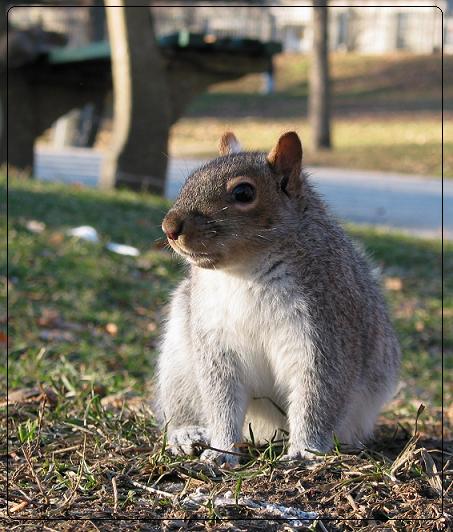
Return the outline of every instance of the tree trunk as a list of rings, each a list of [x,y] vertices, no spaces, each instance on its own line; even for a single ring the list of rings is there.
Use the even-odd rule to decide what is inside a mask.
[[[114,92],[114,117],[112,145],[107,156],[102,172],[101,185],[105,187],[124,186],[137,190],[148,190],[160,194],[164,193],[167,162],[167,149],[171,114],[165,67],[155,37],[148,2],[134,2],[141,7],[126,7],[126,0],[105,0],[108,32],[111,48],[112,71]]]
[[[326,0],[321,1],[313,0],[313,42],[312,61],[310,73],[309,100],[309,119],[313,137],[313,145],[315,149],[326,148],[331,148],[330,123],[330,86],[328,56],[328,9],[326,4]]]
[[[35,51],[33,38],[29,39],[25,31],[12,31],[8,23],[7,9],[13,4],[8,1],[0,1],[0,72],[2,76],[0,91],[1,120],[0,135],[1,150],[0,155],[0,163],[7,161],[9,165],[19,169],[31,173],[33,166],[33,149],[36,130],[34,126],[36,115],[33,105],[34,94],[32,88],[23,74],[19,73],[16,67],[34,57]],[[6,72],[7,66],[11,69],[9,73]]]

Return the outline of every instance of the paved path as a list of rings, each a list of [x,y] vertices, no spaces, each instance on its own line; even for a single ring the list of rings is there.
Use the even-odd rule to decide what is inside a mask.
[[[377,172],[323,168],[310,168],[311,178],[334,212],[340,219],[357,223],[384,226],[422,236],[441,236],[442,188],[440,179]],[[39,179],[79,182],[89,186],[96,186],[99,176],[102,153],[84,149],[67,149],[56,152],[51,149],[37,148],[35,174]],[[175,198],[188,173],[205,161],[194,159],[174,159],[170,160],[166,195],[171,199]],[[444,180],[444,237],[453,240],[453,181]]]

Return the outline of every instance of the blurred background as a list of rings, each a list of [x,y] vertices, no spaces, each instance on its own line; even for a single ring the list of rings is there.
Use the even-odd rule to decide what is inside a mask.
[[[293,128],[302,136],[306,167],[321,167],[314,173],[341,218],[411,229],[416,219],[403,222],[390,214],[394,207],[375,183],[382,181],[380,174],[352,173],[351,169],[390,172],[396,184],[401,174],[434,177],[441,175],[442,44],[444,48],[445,177],[453,176],[452,126],[449,121],[453,97],[453,2],[441,0],[436,8],[425,0],[410,8],[401,0],[388,7],[385,1],[362,2],[358,8],[353,1],[330,2],[329,7],[295,6],[283,1],[226,2],[232,6],[218,7],[215,2],[188,2],[183,6],[145,2],[141,8],[108,7],[110,2],[85,0],[77,7],[23,6],[16,2],[8,14],[9,44],[7,55],[5,34],[2,38],[2,62],[9,65],[9,165],[31,171],[36,178],[106,187],[124,187],[155,192],[174,198],[188,171],[216,153],[216,141],[225,129],[233,129],[247,149],[268,150],[281,132]],[[410,210],[433,209],[429,223],[412,228],[440,235],[439,205],[433,205],[433,181],[425,186],[427,203],[423,205],[414,200]],[[356,187],[358,180],[374,186],[364,196],[381,198],[361,207],[363,192]],[[420,182],[402,179],[406,194],[419,196]],[[3,117],[7,98],[2,94]]]

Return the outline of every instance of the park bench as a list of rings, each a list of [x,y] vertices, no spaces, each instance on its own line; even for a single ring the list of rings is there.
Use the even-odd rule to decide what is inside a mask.
[[[33,164],[33,149],[36,139],[59,118],[73,109],[81,108],[89,102],[101,110],[107,94],[112,90],[110,47],[106,40],[79,47],[59,47],[39,56],[31,62],[8,71],[8,108],[6,94],[2,94],[2,117],[8,112],[8,163],[19,168],[31,168]],[[241,38],[217,38],[213,35],[181,31],[158,38],[165,64],[172,104],[170,123],[177,121],[192,99],[203,92],[213,83],[235,79],[250,73],[268,71],[273,55],[281,51],[280,43]]]

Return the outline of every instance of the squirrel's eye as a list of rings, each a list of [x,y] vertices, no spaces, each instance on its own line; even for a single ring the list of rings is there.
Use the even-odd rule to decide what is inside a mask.
[[[252,202],[255,198],[256,193],[254,188],[251,184],[247,183],[241,183],[236,186],[232,191],[232,195],[235,201],[242,203],[248,203]]]

